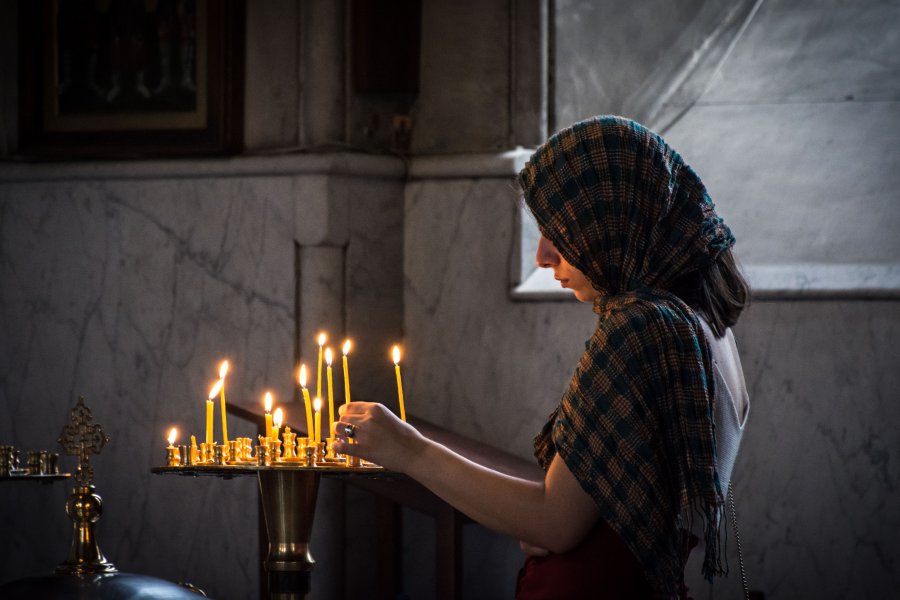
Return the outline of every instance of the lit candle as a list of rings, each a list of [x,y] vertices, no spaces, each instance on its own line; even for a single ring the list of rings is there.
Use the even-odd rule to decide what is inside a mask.
[[[350,403],[351,399],[350,392],[350,387],[348,369],[348,354],[351,348],[351,342],[348,338],[345,342],[342,349],[342,354],[344,385],[345,401],[345,405]]]
[[[314,433],[314,428],[311,404],[309,393],[306,386],[307,378],[305,365],[301,365],[298,378],[300,384],[305,405],[307,424],[307,438],[312,438]]]
[[[227,447],[229,441],[227,431],[226,407],[225,400],[225,378],[229,369],[229,364],[227,360],[225,360],[220,364],[219,375],[221,384],[220,391],[221,407],[223,442]]]
[[[206,402],[206,444],[213,444],[213,414],[214,408],[213,399],[218,393],[218,387],[222,382],[217,382],[212,388]]]
[[[313,402],[313,408],[315,415],[314,436],[314,440],[317,445],[321,442],[321,414],[322,402],[320,398],[316,397]]]
[[[174,443],[177,437],[177,429],[173,427],[169,432],[168,439],[167,456],[166,455],[167,466],[178,466],[180,463],[180,456],[179,449],[174,446]]]
[[[325,358],[327,366],[328,408],[329,406],[329,427],[328,432],[329,438],[333,437],[334,421],[334,407],[333,396],[332,373],[332,362],[333,356],[331,348],[327,348],[325,351]]]
[[[317,376],[317,397],[322,398],[322,380],[321,376],[322,370],[323,350],[323,346],[327,338],[325,333],[320,333],[317,340],[318,344]]]
[[[265,436],[270,437],[271,435],[273,424],[271,411],[273,402],[273,398],[271,392],[267,391],[264,396],[265,420]]]
[[[396,344],[393,348],[393,361],[395,365],[395,370],[398,393],[401,420],[406,421],[405,409],[401,375],[399,363],[400,361],[400,348]]]
[[[269,437],[272,439],[278,440],[280,435],[280,429],[282,425],[283,421],[283,411],[281,407],[280,407],[275,410],[273,420],[273,424],[272,435]]]

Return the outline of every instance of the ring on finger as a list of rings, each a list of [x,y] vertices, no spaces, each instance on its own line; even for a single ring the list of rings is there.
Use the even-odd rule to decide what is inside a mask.
[[[351,424],[347,424],[344,428],[344,433],[347,438],[350,439],[354,438],[357,430],[356,426]]]

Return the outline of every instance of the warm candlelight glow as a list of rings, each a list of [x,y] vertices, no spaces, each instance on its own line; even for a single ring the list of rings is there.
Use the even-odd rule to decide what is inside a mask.
[[[305,365],[301,364],[299,371],[298,379],[300,384],[301,388],[306,388],[307,376],[306,369]]]
[[[396,365],[398,365],[401,357],[399,345],[395,345],[392,350],[393,362]]]
[[[210,401],[215,398],[219,393],[221,389],[223,384],[223,380],[219,379],[212,387],[208,397]]]
[[[352,345],[350,340],[348,338],[344,343],[342,349],[342,353],[344,356],[348,355]]]
[[[313,408],[315,412],[319,412],[321,410],[322,406],[322,400],[318,397],[313,399]]]
[[[320,347],[324,345],[327,340],[327,335],[323,332],[318,335],[317,342]]]
[[[177,438],[177,430],[174,426],[169,432],[168,437],[169,446],[173,446]]]
[[[325,350],[325,360],[328,367],[332,367],[333,357],[333,353],[331,348],[330,347],[326,349]]]
[[[223,380],[226,376],[228,372],[229,368],[229,362],[225,359],[221,364],[219,371],[219,378]]]
[[[273,425],[271,438],[277,440],[280,436],[280,431],[283,421],[284,415],[281,406],[275,410],[273,418]]]

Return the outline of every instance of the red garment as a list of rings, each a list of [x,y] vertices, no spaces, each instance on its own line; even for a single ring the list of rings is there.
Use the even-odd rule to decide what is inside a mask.
[[[601,521],[579,545],[569,552],[541,557],[529,556],[519,573],[516,592],[516,600],[554,600],[625,599],[630,600],[657,599],[645,577],[637,560],[614,531]],[[687,589],[682,582],[680,598],[687,599]]]

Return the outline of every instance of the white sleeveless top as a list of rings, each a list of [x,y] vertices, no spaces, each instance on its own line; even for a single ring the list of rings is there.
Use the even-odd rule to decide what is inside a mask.
[[[723,496],[727,496],[728,488],[749,410],[749,398],[739,356],[731,329],[727,329],[723,337],[717,339],[709,325],[703,317],[698,315],[711,350],[717,395],[714,411],[715,417],[715,432],[717,448],[717,467]]]

